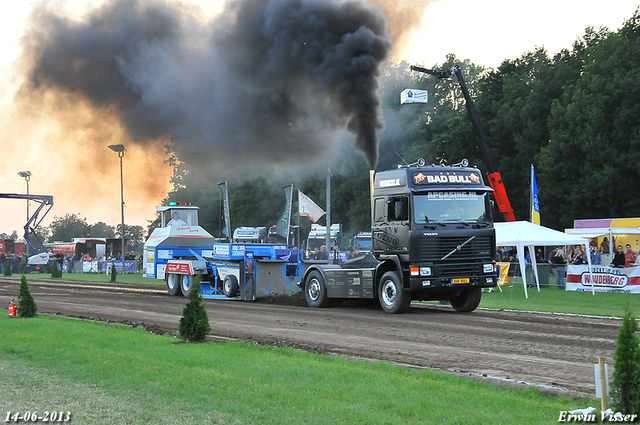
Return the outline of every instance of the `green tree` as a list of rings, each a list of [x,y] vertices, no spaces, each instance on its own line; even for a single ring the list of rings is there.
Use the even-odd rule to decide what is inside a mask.
[[[636,165],[640,159],[640,95],[640,64],[637,60],[640,55],[640,17],[637,10],[633,17],[616,33],[603,28],[598,32],[588,29],[579,52],[583,65],[579,78],[575,82],[564,87],[563,94],[553,103],[549,121],[550,133],[549,143],[541,149],[536,158],[541,167],[538,177],[541,204],[556,207],[552,214],[548,215],[552,227],[561,228],[571,227],[575,218],[595,218],[631,216],[640,206],[640,200],[629,187],[627,182],[636,182],[640,177],[640,171]]]
[[[90,235],[91,237],[102,238],[114,238],[116,234],[115,227],[107,224],[103,222],[97,222],[91,226]]]
[[[87,222],[86,218],[82,218],[78,215],[74,214],[67,214],[61,218],[56,216],[50,225],[48,230],[51,232],[50,241],[70,241],[74,238],[88,237],[91,233],[91,227]]]
[[[143,227],[138,225],[125,225],[125,238],[126,242],[125,251],[129,251],[140,252],[144,243],[145,239],[145,233]],[[117,238],[121,238],[121,224],[116,225],[116,230],[115,237]]]
[[[33,297],[30,292],[26,277],[23,275],[21,278],[20,288],[19,289],[19,298],[17,311],[20,317],[26,317],[24,318],[33,317],[36,315],[37,307]]]
[[[116,282],[116,278],[117,274],[116,265],[114,261],[110,262],[110,282]]]
[[[201,287],[201,275],[199,272],[193,282],[189,297],[189,301],[183,310],[183,316],[180,320],[179,325],[179,333],[181,338],[191,342],[203,342],[208,334],[210,329],[207,313],[204,305],[202,296],[200,295]]]
[[[613,393],[612,391],[613,405],[615,410],[627,414],[640,414],[640,340],[636,334],[638,330],[638,324],[628,303],[625,305],[625,313],[623,317],[623,321],[618,334],[616,349],[614,355],[614,370],[612,383]]]
[[[4,274],[4,276],[12,276],[12,269],[13,263],[12,259],[8,258],[7,259],[5,263]]]

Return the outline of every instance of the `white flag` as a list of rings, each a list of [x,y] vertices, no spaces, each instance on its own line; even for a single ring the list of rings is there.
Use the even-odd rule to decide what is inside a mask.
[[[313,223],[314,223],[323,216],[325,212],[307,196],[300,191],[299,191],[299,215],[309,217]]]

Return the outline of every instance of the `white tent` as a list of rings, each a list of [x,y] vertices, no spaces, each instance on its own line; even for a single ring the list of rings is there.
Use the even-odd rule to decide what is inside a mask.
[[[583,237],[576,235],[571,235],[525,221],[518,221],[514,222],[495,223],[496,237],[497,246],[517,246],[519,263],[523,281],[526,299],[528,298],[527,287],[524,250],[526,245],[529,249],[530,255],[536,280],[538,291],[540,291],[539,280],[535,255],[535,246],[582,245],[588,248],[589,240]],[[590,255],[587,253],[586,257],[590,267],[591,263]]]

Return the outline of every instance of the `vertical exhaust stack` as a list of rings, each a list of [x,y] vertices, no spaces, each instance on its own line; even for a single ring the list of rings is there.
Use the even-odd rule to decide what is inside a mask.
[[[371,220],[371,224],[373,224],[374,220],[374,189],[375,175],[375,171],[374,169],[370,169],[370,204],[371,212],[370,210]]]

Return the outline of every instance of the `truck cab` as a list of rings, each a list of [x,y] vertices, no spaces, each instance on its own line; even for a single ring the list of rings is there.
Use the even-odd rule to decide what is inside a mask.
[[[481,172],[475,167],[433,165],[429,166],[402,166],[395,170],[379,172],[375,177],[373,192],[372,254],[381,262],[382,271],[394,269],[399,274],[404,289],[410,291],[414,300],[453,299],[471,289],[478,294],[473,296],[479,299],[480,288],[496,286],[495,266],[492,259],[495,249],[495,234],[492,218],[491,188],[484,184]]]

